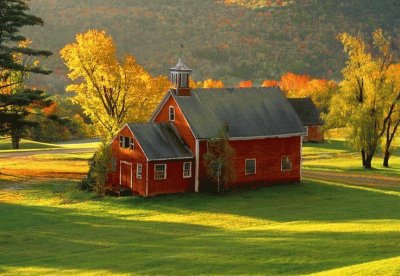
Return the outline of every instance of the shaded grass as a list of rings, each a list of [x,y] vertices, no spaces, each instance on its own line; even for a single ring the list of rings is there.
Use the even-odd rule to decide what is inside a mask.
[[[280,186],[248,191],[238,191],[219,196],[200,194],[187,194],[147,198],[96,198],[74,190],[75,183],[70,181],[58,182],[46,181],[34,184],[30,183],[22,184],[22,190],[0,190],[0,217],[3,222],[0,226],[0,271],[8,274],[31,273],[64,273],[172,274],[307,274],[354,266],[398,257],[400,253],[400,194],[386,194],[374,189],[363,190],[316,181],[307,181],[299,185]],[[387,274],[394,274],[400,266],[394,258],[390,268],[385,267]],[[358,267],[353,271],[364,271]]]

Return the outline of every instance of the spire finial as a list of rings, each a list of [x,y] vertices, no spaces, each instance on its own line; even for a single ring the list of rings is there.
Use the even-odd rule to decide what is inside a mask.
[[[180,47],[180,57],[182,60],[183,56],[183,50],[184,46],[181,42]]]

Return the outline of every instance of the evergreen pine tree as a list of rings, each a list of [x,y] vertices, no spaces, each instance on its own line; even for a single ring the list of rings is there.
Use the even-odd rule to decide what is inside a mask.
[[[28,40],[19,32],[21,28],[27,26],[43,25],[42,19],[33,15],[28,14],[29,8],[27,1],[21,0],[1,0],[0,3],[0,135],[11,135],[13,148],[18,148],[20,139],[23,134],[24,129],[30,126],[35,126],[35,122],[26,118],[33,113],[35,109],[44,107],[50,105],[52,102],[44,91],[29,88],[24,84],[31,73],[44,74],[49,74],[52,72],[41,67],[38,62],[27,62],[34,57],[46,57],[51,55],[51,52],[42,50],[36,50],[29,48],[29,43],[23,43]]]

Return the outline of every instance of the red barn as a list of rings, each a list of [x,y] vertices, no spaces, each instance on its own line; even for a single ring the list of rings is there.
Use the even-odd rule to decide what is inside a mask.
[[[210,139],[215,138],[222,127],[229,126],[229,143],[235,152],[234,163],[236,174],[236,183],[231,188],[256,186],[299,182],[301,178],[301,153],[302,137],[305,133],[302,122],[289,102],[279,88],[230,88],[208,89],[189,89],[189,77],[192,70],[179,61],[171,70],[171,80],[175,88],[169,90],[153,114],[148,124],[126,124],[111,143],[113,158],[113,170],[108,177],[108,181],[114,188],[122,186],[142,196],[150,196],[160,194],[200,191],[207,190],[208,179],[203,157],[207,151],[207,144]]]
[[[320,112],[312,100],[313,99],[306,97],[308,98],[290,98],[288,99],[290,103],[298,115],[304,126],[307,134],[303,137],[303,141],[308,142],[324,142],[324,136],[323,127],[324,123],[321,119]]]

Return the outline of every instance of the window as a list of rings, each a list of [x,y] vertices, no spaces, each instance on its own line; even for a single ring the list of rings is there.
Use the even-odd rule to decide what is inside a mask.
[[[180,85],[182,87],[187,87],[187,75],[185,74],[181,74]]]
[[[172,106],[170,106],[169,109],[169,121],[175,121],[175,108]]]
[[[159,180],[166,179],[166,164],[155,164],[154,169],[154,178],[155,180]]]
[[[124,137],[124,146],[122,147],[127,148],[129,148],[130,142],[130,138],[128,137]]]
[[[256,159],[246,159],[245,162],[245,175],[249,175],[256,174]]]
[[[183,165],[183,178],[190,178],[192,175],[192,169],[191,171],[192,162],[184,162]]]
[[[284,156],[282,157],[281,166],[281,170],[284,171],[288,171],[292,170],[292,162],[290,156]]]
[[[111,163],[111,168],[112,172],[116,172],[117,165],[117,161],[116,157],[112,156]]]
[[[305,136],[308,136],[308,130],[309,132],[308,126],[303,127],[305,128]]]
[[[123,144],[124,138],[123,136],[119,136],[120,148],[123,148]]]
[[[133,150],[134,148],[134,139],[132,138],[130,138],[130,149]]]
[[[141,163],[137,163],[136,178],[138,179],[142,179],[142,165]]]

